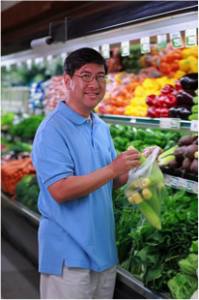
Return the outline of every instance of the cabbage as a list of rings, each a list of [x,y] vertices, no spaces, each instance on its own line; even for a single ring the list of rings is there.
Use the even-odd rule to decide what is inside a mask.
[[[190,299],[193,294],[198,288],[198,281],[197,276],[191,276],[178,273],[177,274],[174,278],[173,278],[168,281],[168,286],[171,293],[173,299]]]
[[[196,275],[196,272],[198,268],[198,255],[191,253],[193,254],[189,254],[186,259],[181,260],[178,262],[179,268],[180,266],[180,270],[183,274],[192,275]]]

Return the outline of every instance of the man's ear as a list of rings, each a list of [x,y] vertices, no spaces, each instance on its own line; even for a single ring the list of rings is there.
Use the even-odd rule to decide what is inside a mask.
[[[64,79],[65,85],[68,91],[69,89],[70,91],[70,79],[71,81],[70,75],[66,74],[64,74]]]

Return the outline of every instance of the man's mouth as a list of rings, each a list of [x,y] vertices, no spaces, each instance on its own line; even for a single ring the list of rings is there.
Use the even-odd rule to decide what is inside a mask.
[[[95,96],[99,94],[100,93],[84,93],[91,96]]]

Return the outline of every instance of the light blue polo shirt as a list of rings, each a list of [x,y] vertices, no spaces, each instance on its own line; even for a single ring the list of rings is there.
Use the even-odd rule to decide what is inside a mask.
[[[41,124],[36,134],[33,145],[32,152],[32,160],[37,173],[41,192],[39,197],[38,208],[42,215],[39,228],[39,272],[60,275],[62,271],[63,261],[67,267],[77,267],[89,269],[100,272],[118,263],[115,234],[115,226],[112,202],[112,180],[100,188],[84,197],[67,201],[60,204],[55,201],[50,195],[47,188],[57,181],[72,175],[80,176],[88,174],[110,164],[116,156],[116,153],[113,145],[108,127],[105,122],[92,113],[93,127],[91,128],[90,120],[83,117],[78,114],[70,108],[64,102],[60,102],[55,110],[48,115]]]

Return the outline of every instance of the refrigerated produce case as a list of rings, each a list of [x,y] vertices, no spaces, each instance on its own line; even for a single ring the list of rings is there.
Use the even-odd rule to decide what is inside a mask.
[[[120,43],[125,40],[130,40],[139,39],[142,37],[174,32],[198,27],[198,14],[195,10],[179,14],[176,13],[149,21],[138,20],[137,24],[122,26],[118,26],[116,29],[106,30],[77,38],[72,39],[67,41],[63,44],[59,44],[41,47],[39,50],[31,50],[7,56],[2,58],[2,66],[5,66],[29,59],[33,59],[39,56],[42,57],[48,55],[56,55],[65,52],[69,53],[77,48],[84,46],[94,47],[100,45],[108,43],[114,45]],[[8,195],[2,192],[1,201],[2,234],[6,236],[14,245],[36,265],[38,264],[38,247],[37,234],[40,216],[32,211],[22,204],[14,200]],[[167,296],[148,289],[130,273],[118,266],[117,269],[117,278],[114,297],[116,299],[166,299]],[[160,129],[161,120],[148,118],[118,116],[98,114],[104,121],[110,124],[121,124],[129,126],[152,128]],[[173,128],[174,131],[178,130],[193,133],[199,132],[197,128],[189,121],[185,121],[181,120],[178,128]],[[173,174],[168,174],[174,178]],[[195,191],[197,194],[197,187]]]

